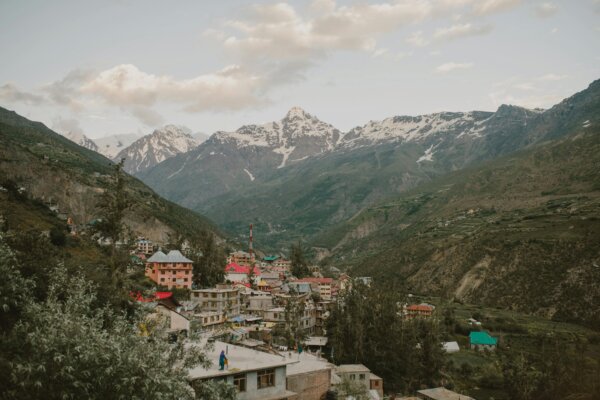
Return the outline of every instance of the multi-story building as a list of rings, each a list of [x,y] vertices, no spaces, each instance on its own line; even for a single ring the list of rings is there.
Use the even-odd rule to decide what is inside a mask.
[[[205,289],[192,290],[191,296],[191,300],[199,303],[200,309],[203,312],[215,312],[223,314],[227,319],[240,315],[240,297],[238,289],[229,287],[226,285],[218,285],[218,287]]]
[[[247,266],[240,265],[236,263],[229,263],[225,268],[225,280],[231,282],[248,282],[248,276],[251,267]],[[253,280],[256,285],[259,282],[261,273],[257,267],[253,267]]]
[[[273,267],[281,268],[287,271],[289,271],[291,267],[291,261],[283,258],[278,258],[272,262]]]
[[[320,278],[311,277],[307,278],[297,279],[295,282],[300,282],[313,284],[313,285],[317,286],[317,290],[322,300],[331,300],[333,291],[333,283],[334,283],[332,278]]]
[[[238,265],[247,267],[252,265],[255,263],[255,259],[253,255],[247,252],[243,251],[237,251],[230,254],[227,259],[227,264],[234,263]]]
[[[178,250],[171,250],[168,254],[158,251],[147,260],[146,265],[145,275],[161,286],[165,286],[169,288],[184,288],[191,289],[192,285],[192,261],[185,257]]]
[[[154,247],[153,242],[145,238],[139,238],[136,243],[136,249],[138,253],[142,253],[148,255],[152,254],[154,250]]]

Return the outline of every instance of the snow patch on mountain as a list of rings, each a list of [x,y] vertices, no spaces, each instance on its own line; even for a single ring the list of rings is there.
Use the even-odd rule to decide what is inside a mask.
[[[81,132],[70,131],[61,134],[65,137],[75,143],[90,150],[98,152],[98,147],[96,143]]]
[[[306,112],[299,107],[292,107],[282,120],[258,125],[245,125],[233,132],[216,132],[211,138],[211,142],[231,145],[238,149],[251,148],[265,148],[276,154],[284,156],[278,168],[284,167],[293,152],[297,160],[318,154],[335,150],[341,136],[340,132],[331,125],[321,121],[316,117]]]
[[[140,138],[140,135],[132,133],[128,134],[120,134],[108,136],[100,138],[94,140],[97,145],[98,149],[97,151],[107,157],[107,158],[114,159],[118,153],[129,146],[135,141]]]
[[[255,178],[249,170],[244,168],[244,170],[248,175],[251,181],[254,181],[255,179]]]
[[[118,153],[114,160],[126,159],[124,168],[128,173],[133,174],[152,167],[165,160],[178,154],[188,152],[197,146],[197,142],[191,135],[191,131],[187,128],[174,125],[167,125],[158,129],[151,134],[143,137],[133,142],[130,146]]]
[[[434,151],[433,152],[434,147],[433,143],[425,152],[416,162],[419,163],[426,161],[430,161],[431,162],[433,161],[433,157]]]

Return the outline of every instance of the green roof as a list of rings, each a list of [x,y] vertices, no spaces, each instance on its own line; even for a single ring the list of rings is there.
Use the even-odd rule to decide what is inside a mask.
[[[477,331],[470,332],[469,339],[471,345],[497,345],[497,338],[490,336],[488,332],[482,331],[481,332]]]
[[[278,259],[280,257],[278,256],[266,256],[262,259],[265,261],[274,261]]]

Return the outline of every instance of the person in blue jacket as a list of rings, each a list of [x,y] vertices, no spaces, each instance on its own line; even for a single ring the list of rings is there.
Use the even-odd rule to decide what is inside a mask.
[[[219,359],[219,366],[220,366],[219,370],[224,370],[224,369],[227,359],[224,351],[221,351]]]

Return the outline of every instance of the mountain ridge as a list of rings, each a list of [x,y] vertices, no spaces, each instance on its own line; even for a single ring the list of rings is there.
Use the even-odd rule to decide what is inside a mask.
[[[288,242],[303,238],[308,240],[320,230],[351,217],[364,208],[387,197],[394,196],[441,175],[498,157],[541,142],[557,138],[576,125],[593,118],[600,101],[600,85],[597,80],[586,89],[562,101],[548,110],[530,109],[502,104],[496,111],[443,112],[414,117],[397,116],[371,122],[343,133],[301,109],[288,112],[290,123],[284,131],[282,120],[261,125],[247,125],[232,133],[219,132],[190,152],[180,154],[137,175],[164,196],[180,204],[206,214],[231,234],[243,234],[242,228],[251,222],[255,224],[255,239],[274,250],[280,250]],[[306,146],[299,152],[296,137],[310,138],[301,127],[316,125],[323,128],[309,132],[317,138],[313,147]]]

